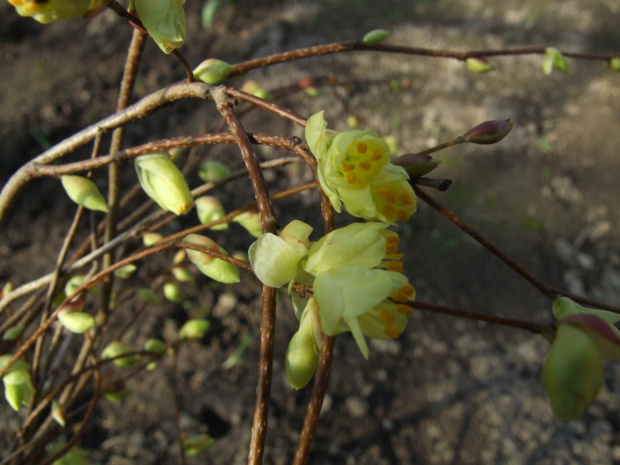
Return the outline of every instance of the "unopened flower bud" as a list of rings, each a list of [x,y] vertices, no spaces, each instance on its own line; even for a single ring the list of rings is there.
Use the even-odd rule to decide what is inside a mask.
[[[93,181],[85,177],[72,175],[63,175],[61,179],[62,184],[69,198],[77,204],[91,210],[107,212],[110,210],[103,196]]]
[[[570,71],[568,64],[565,58],[562,54],[557,48],[550,47],[545,50],[545,55],[543,59],[541,64],[544,74],[548,75],[552,73],[553,68],[565,73],[569,73]]]
[[[241,90],[254,96],[266,100],[273,100],[273,96],[265,89],[262,86],[259,82],[253,80],[249,80],[244,83]]]
[[[612,57],[614,58],[609,59],[607,63],[609,69],[615,71],[620,70],[620,57]]]
[[[133,0],[140,19],[149,34],[164,53],[169,54],[174,50],[182,46],[185,40],[186,32],[186,24],[183,6],[186,0]]]
[[[215,58],[211,58],[202,62],[194,69],[193,74],[196,79],[211,85],[219,84],[228,77],[233,68],[231,65],[224,61]]]
[[[229,262],[195,250],[187,249],[186,251],[189,259],[203,274],[219,282],[226,284],[240,282],[239,273],[237,268]],[[183,239],[183,241],[210,249],[227,255],[226,251],[209,238],[198,234],[190,234]]]
[[[178,265],[182,263],[186,259],[187,255],[184,249],[179,249],[175,254],[173,258],[173,263],[174,265]]]
[[[217,197],[211,196],[202,196],[194,200],[200,224],[205,224],[223,218],[226,214],[223,206]],[[212,226],[210,229],[217,230],[224,230],[229,228],[228,223],[223,223]]]
[[[143,243],[146,247],[150,247],[156,244],[162,240],[163,238],[162,234],[153,232],[145,232],[142,236]]]
[[[146,340],[144,347],[145,350],[152,353],[156,355],[163,355],[166,351],[166,344],[162,340],[154,338]]]
[[[411,178],[415,178],[423,176],[434,170],[441,162],[441,161],[423,153],[408,153],[410,154],[405,154],[392,160],[393,164],[404,168]]]
[[[62,325],[64,327],[69,331],[77,334],[81,334],[95,327],[96,323],[95,318],[90,314],[82,312],[75,312],[64,307],[58,314],[58,319]]]
[[[578,419],[592,399],[597,395],[603,385],[603,361],[601,356],[590,336],[579,328],[570,324],[560,324],[543,368],[543,382],[555,414],[561,421],[566,421]]]
[[[262,234],[262,227],[260,214],[256,211],[246,211],[234,217],[232,221],[236,222],[245,228],[250,234],[256,238],[260,237]]]
[[[205,335],[208,330],[210,326],[210,321],[203,319],[191,319],[182,326],[179,332],[179,336],[183,339],[187,340],[192,339],[201,339]]]
[[[137,267],[136,265],[132,264],[128,264],[116,270],[114,273],[115,276],[121,279],[126,279],[130,277],[136,271]]]
[[[490,144],[494,144],[500,141],[512,130],[514,123],[509,119],[505,120],[496,120],[483,122],[463,134],[464,141],[472,143],[485,145]]]
[[[365,34],[361,42],[366,45],[373,45],[377,44],[385,39],[390,35],[389,31],[382,29],[375,29]]]
[[[472,71],[478,73],[485,73],[494,70],[495,66],[491,63],[484,57],[472,57],[465,60],[467,68]]]
[[[73,276],[69,279],[65,285],[64,290],[66,296],[70,296],[70,295],[74,294],[84,281],[86,277],[82,274],[78,274]]]
[[[57,400],[53,400],[52,403],[51,411],[53,419],[60,425],[64,427],[66,425],[66,421],[67,415],[65,410],[60,404]]]
[[[178,303],[182,301],[183,297],[180,286],[175,282],[169,282],[164,284],[163,288],[163,292],[166,299],[174,303]]]
[[[180,282],[189,283],[193,283],[195,280],[193,273],[188,270],[184,268],[177,267],[173,267],[171,271],[175,278],[176,279]]]
[[[5,333],[3,334],[2,339],[5,341],[13,341],[19,338],[23,332],[25,328],[25,326],[21,325],[17,325],[7,329]]]
[[[295,389],[300,389],[306,386],[318,368],[319,348],[321,333],[319,317],[318,316],[318,306],[315,299],[311,298],[301,317],[299,329],[292,338],[287,349],[285,362],[287,378],[291,387]]]
[[[183,440],[183,450],[186,455],[191,457],[196,456],[205,451],[215,444],[215,439],[205,433],[204,434],[196,435]]]
[[[104,348],[101,354],[102,359],[110,359],[114,358],[113,363],[119,367],[127,367],[135,365],[140,362],[141,357],[138,355],[129,355],[125,357],[120,357],[124,354],[130,353],[131,351],[130,347],[125,343],[120,341],[113,341]]]
[[[178,215],[186,213],[193,207],[193,198],[186,181],[183,175],[176,165],[171,161],[169,155],[163,151],[137,157],[135,161],[135,165],[140,184],[145,192],[164,210],[173,212]]]
[[[214,182],[225,177],[230,175],[231,171],[229,167],[223,163],[216,161],[206,161],[201,164],[198,170],[198,174],[201,179],[206,182]]]

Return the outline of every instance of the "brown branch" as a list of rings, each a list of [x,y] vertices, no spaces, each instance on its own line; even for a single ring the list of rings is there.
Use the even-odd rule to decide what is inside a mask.
[[[553,299],[559,296],[565,296],[579,303],[596,308],[608,310],[616,313],[620,313],[620,308],[570,293],[549,284],[539,279],[510,257],[506,253],[483,236],[471,226],[462,220],[432,197],[415,185],[413,186],[416,195],[454,224],[490,252],[497,257],[524,279],[549,298]]]
[[[291,61],[331,54],[355,51],[371,51],[419,56],[456,59],[463,61],[469,58],[480,57],[526,55],[536,54],[541,55],[546,51],[546,47],[535,47],[516,49],[486,50],[461,52],[446,50],[419,48],[406,46],[378,44],[369,46],[359,42],[347,42],[322,45],[280,53],[235,64],[230,75],[242,74],[254,69]],[[607,60],[620,56],[620,53],[601,54],[561,52],[565,57],[580,59]]]
[[[307,119],[300,116],[288,109],[268,101],[239,90],[229,87],[225,89],[227,94],[242,101],[245,101],[254,105],[257,107],[265,109],[294,123],[300,126],[305,127]]]
[[[38,164],[49,164],[60,159],[80,146],[89,142],[93,139],[102,131],[108,131],[124,125],[134,120],[142,118],[159,108],[181,99],[190,98],[211,99],[209,86],[203,83],[182,83],[172,85],[148,95],[138,102],[124,110],[108,117],[95,124],[88,127],[68,138],[44,152],[16,171],[7,182],[0,193],[0,228],[8,217],[9,211],[21,189],[31,180],[30,172],[33,165]]]

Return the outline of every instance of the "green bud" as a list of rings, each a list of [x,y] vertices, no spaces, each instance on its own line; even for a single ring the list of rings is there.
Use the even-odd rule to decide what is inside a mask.
[[[228,77],[233,68],[231,65],[224,61],[215,58],[211,58],[202,62],[194,69],[193,74],[196,79],[211,85],[219,84]]]
[[[156,244],[162,240],[163,239],[163,235],[158,233],[152,232],[145,232],[142,236],[143,243],[146,247],[150,247]]]
[[[103,196],[93,181],[85,177],[72,175],[63,175],[61,179],[62,184],[69,198],[77,204],[82,206],[90,210],[108,212],[109,210],[108,206]]]
[[[256,238],[260,237],[262,234],[262,227],[260,214],[256,211],[246,211],[234,217],[232,221],[236,222],[245,228],[250,234]]]
[[[137,157],[135,161],[135,165],[139,181],[143,189],[163,210],[170,211],[178,215],[186,213],[193,207],[193,198],[183,174],[171,160],[168,154],[164,152],[157,152]]]
[[[615,71],[620,70],[620,57],[614,57],[610,59],[609,59],[607,63],[609,69]]]
[[[167,54],[182,46],[185,40],[186,32],[186,24],[183,6],[185,0],[134,0],[135,7],[142,23],[151,37],[153,38],[162,51]]]
[[[311,98],[316,98],[320,96],[321,95],[321,91],[318,88],[314,87],[307,87],[303,89],[305,90],[304,91],[307,96]]]
[[[229,176],[231,172],[228,166],[218,161],[206,161],[201,164],[198,170],[198,174],[201,179],[205,182],[214,182],[225,177]]]
[[[155,293],[151,290],[150,289],[142,288],[143,289],[138,289],[136,292],[137,297],[142,301],[148,304],[155,304],[159,303],[159,299]]]
[[[31,404],[34,388],[32,384],[29,372],[30,368],[28,364],[22,361],[18,361],[12,366],[4,376],[3,380],[5,387],[5,397],[10,406],[17,412],[22,404],[28,406]],[[0,362],[0,368],[3,368],[10,359],[12,355],[9,355]]]
[[[205,224],[220,219],[226,215],[224,208],[217,197],[211,196],[201,196],[195,200],[198,217],[201,224]],[[222,223],[211,227],[210,229],[217,230],[223,230],[228,229],[228,223]]]
[[[12,370],[4,375],[2,379],[5,385],[19,385],[24,384],[30,381],[30,375],[29,371],[25,370]]]
[[[64,427],[66,424],[66,419],[67,417],[65,409],[63,408],[57,400],[53,400],[52,403],[51,411],[53,419],[60,425]]]
[[[179,331],[179,335],[182,339],[186,340],[201,339],[205,335],[208,330],[210,326],[210,321],[203,319],[191,319],[185,323]]]
[[[163,355],[166,351],[167,347],[166,345],[162,340],[153,338],[146,340],[144,347],[145,350],[159,356]]]
[[[425,154],[419,153],[408,153],[410,154],[405,154],[392,160],[392,164],[403,167],[412,179],[423,176],[434,170],[441,162],[441,161]]]
[[[238,269],[230,263],[206,254],[190,249],[186,249],[189,260],[205,275],[219,282],[227,284],[239,282],[240,279]],[[183,239],[183,241],[217,251],[223,254],[228,253],[209,238],[196,234],[190,234]]]
[[[30,365],[26,362],[20,359],[19,359],[8,369],[7,373],[18,370],[26,370],[26,371],[30,370]],[[11,360],[12,356],[11,354],[6,354],[1,356],[0,357],[0,370],[3,370]]]
[[[291,387],[298,390],[306,386],[315,373],[318,366],[319,354],[317,343],[317,337],[320,338],[321,331],[318,316],[318,307],[314,298],[311,298],[301,317],[299,330],[295,333],[291,340],[287,349],[285,362],[287,378]]]
[[[126,279],[130,277],[136,270],[137,269],[136,265],[132,264],[128,264],[118,269],[114,272],[115,276],[121,279]]]
[[[65,285],[64,290],[66,296],[70,296],[73,295],[86,279],[86,275],[81,274],[71,276]]]
[[[14,411],[19,411],[20,407],[25,400],[25,396],[24,391],[20,385],[5,385],[5,397],[8,403]]]
[[[555,414],[562,422],[578,419],[592,399],[597,395],[603,385],[603,361],[601,356],[590,336],[579,328],[570,324],[560,324],[554,340],[543,367],[543,382]]]
[[[260,98],[264,100],[273,100],[273,96],[256,81],[250,80],[244,83],[241,90],[254,96]]]
[[[485,73],[494,70],[495,66],[491,63],[484,57],[472,57],[465,60],[467,68],[472,71],[478,73]]]
[[[92,315],[82,312],[74,312],[69,309],[63,310],[58,313],[58,319],[63,326],[69,331],[77,334],[81,334],[95,327],[96,321]]]
[[[186,455],[191,457],[196,456],[205,451],[215,444],[215,439],[205,433],[206,434],[195,435],[183,440],[183,448]]]
[[[180,282],[189,283],[193,283],[195,280],[194,275],[188,270],[184,268],[177,267],[173,267],[171,271],[175,278],[176,279]]]
[[[169,282],[164,284],[163,288],[163,292],[166,299],[174,303],[178,303],[182,301],[183,298],[180,286],[175,282]]]
[[[550,47],[545,50],[545,55],[543,59],[541,64],[544,74],[550,75],[553,69],[554,68],[562,72],[566,73],[570,72],[568,64],[565,58],[562,54],[557,48]]]
[[[178,265],[182,263],[186,258],[187,257],[186,253],[184,249],[179,249],[175,254],[173,259],[173,263],[174,265]]]
[[[10,293],[13,291],[13,287],[12,283],[8,282],[7,281],[0,292],[0,300],[4,298]]]
[[[17,325],[7,329],[5,333],[3,334],[2,339],[6,341],[13,341],[19,338],[23,332],[25,328],[25,326],[21,325]]]
[[[462,136],[466,142],[484,145],[494,144],[500,141],[512,130],[514,123],[509,119],[505,120],[496,120],[483,122],[468,131]]]
[[[104,348],[101,354],[102,359],[109,359],[121,356],[121,355],[132,352],[130,348],[126,343],[119,341],[113,341]],[[139,355],[130,355],[125,357],[121,357],[114,360],[113,364],[119,367],[127,367],[135,365],[139,363],[141,358]]]
[[[347,126],[351,129],[356,129],[358,126],[358,118],[354,115],[351,114],[347,116]]]
[[[361,42],[366,45],[373,45],[377,44],[385,39],[390,35],[389,31],[382,29],[375,29],[365,34]]]

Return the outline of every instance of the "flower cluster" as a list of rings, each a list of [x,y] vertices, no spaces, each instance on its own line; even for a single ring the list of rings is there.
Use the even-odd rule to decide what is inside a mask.
[[[282,230],[280,235],[264,234],[250,247],[249,258],[257,277],[266,284],[277,288],[289,282],[289,290],[296,283],[314,287],[311,295],[305,299],[292,292],[294,308],[300,321],[300,330],[294,337],[287,353],[287,374],[293,388],[303,387],[312,376],[316,368],[321,332],[330,336],[350,331],[365,358],[370,353],[364,336],[380,339],[395,339],[404,331],[411,308],[405,303],[414,297],[415,291],[402,273],[402,255],[397,253],[399,238],[396,233],[387,229],[388,224],[379,222],[355,223],[330,233],[313,244],[308,239],[313,228],[297,219]],[[303,367],[295,365],[298,359],[304,359]]]
[[[398,221],[407,221],[416,210],[416,198],[412,188],[408,182],[409,176],[403,168],[390,163],[391,151],[386,142],[373,130],[355,130],[338,133],[327,129],[322,110],[309,118],[305,128],[305,136],[310,149],[317,159],[319,180],[321,187],[328,197],[333,207],[337,212],[341,212],[341,203],[351,215],[370,220],[379,220],[394,225]]]

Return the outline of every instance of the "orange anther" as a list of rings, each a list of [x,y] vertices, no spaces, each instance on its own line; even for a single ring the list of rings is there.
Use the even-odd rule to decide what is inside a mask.
[[[371,157],[374,160],[379,160],[383,158],[383,154],[381,152],[377,151],[374,151]]]
[[[358,142],[357,147],[358,152],[363,154],[364,153],[367,151],[367,147],[368,148],[366,143],[359,143]]]
[[[387,310],[381,310],[379,314],[379,318],[384,322],[387,323],[392,323],[396,320],[396,315],[394,313]]]
[[[414,199],[413,198],[410,194],[406,193],[404,193],[399,196],[399,200],[401,204],[406,205],[410,205],[414,203]]]
[[[348,172],[346,175],[346,179],[347,183],[351,184],[355,184],[357,181],[356,175],[352,172]]]
[[[396,307],[398,313],[406,315],[411,315],[413,311],[412,308],[406,305],[398,304]]]
[[[342,162],[341,165],[341,167],[342,171],[346,171],[345,172],[354,170],[355,166],[354,164],[346,162]]]
[[[392,339],[395,339],[399,337],[400,333],[397,327],[389,325],[385,327],[385,332],[388,337]]]
[[[363,162],[359,163],[360,168],[361,168],[366,171],[371,169],[371,164],[367,162]]]

